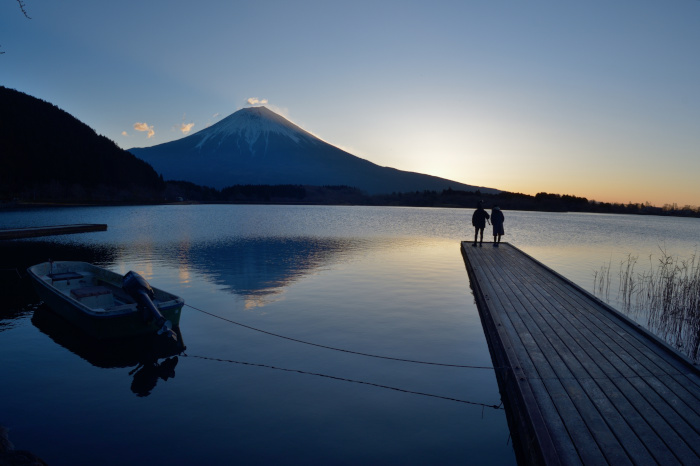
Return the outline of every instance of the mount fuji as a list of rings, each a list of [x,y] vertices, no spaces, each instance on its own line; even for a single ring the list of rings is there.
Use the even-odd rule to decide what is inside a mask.
[[[128,151],[148,163],[166,179],[187,181],[219,189],[234,185],[274,185],[283,184],[306,185],[345,185],[358,188],[370,194],[432,190],[452,189],[473,191],[478,189],[485,193],[498,193],[498,190],[468,185],[433,176],[383,167],[348,153],[318,138],[265,107],[252,107],[239,110],[213,125],[181,139],[146,148],[133,148]]]

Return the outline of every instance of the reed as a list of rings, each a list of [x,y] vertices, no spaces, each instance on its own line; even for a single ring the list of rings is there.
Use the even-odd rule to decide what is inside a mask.
[[[609,302],[609,294],[611,279],[610,275],[611,265],[611,261],[601,267],[599,271],[594,271],[594,284],[593,286],[595,294],[602,299]]]
[[[603,265],[600,270],[594,272],[594,280],[593,291],[595,295],[609,303],[618,305],[625,314],[632,315],[640,322],[645,320],[648,329],[696,362],[700,360],[699,348],[700,344],[700,259],[696,250],[688,260],[667,253],[664,249],[660,247],[660,257],[649,256],[649,267],[637,272],[638,257],[630,254],[626,259],[620,262],[618,277],[618,292],[615,303],[611,303],[609,292],[611,279],[611,261]]]

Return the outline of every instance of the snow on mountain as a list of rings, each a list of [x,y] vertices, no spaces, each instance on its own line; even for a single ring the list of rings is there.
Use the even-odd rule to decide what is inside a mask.
[[[239,110],[212,126],[178,140],[146,148],[135,148],[128,150],[150,164],[168,180],[183,180],[219,189],[238,184],[248,184],[345,185],[359,188],[371,194],[445,189],[470,190],[479,189],[483,192],[494,193],[499,191],[493,189],[468,185],[433,176],[382,167],[346,152],[321,140],[265,107],[252,107]]]
[[[264,107],[253,107],[234,113],[212,126],[193,135],[200,135],[201,139],[196,147],[201,149],[207,141],[234,137],[246,142],[251,153],[256,142],[262,137],[267,138],[271,133],[286,137],[297,143],[303,138],[313,141],[315,137],[277,114]]]

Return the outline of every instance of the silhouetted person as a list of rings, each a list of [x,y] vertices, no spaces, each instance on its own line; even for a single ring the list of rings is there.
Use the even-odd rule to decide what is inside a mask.
[[[501,237],[504,233],[504,226],[503,228],[504,220],[504,215],[498,206],[494,206],[492,210],[491,217],[491,223],[493,227],[493,231],[494,241],[493,245],[497,248],[501,240]]]
[[[484,210],[482,201],[478,201],[477,210],[473,213],[472,220],[472,224],[475,228],[475,237],[474,241],[473,246],[477,246],[477,238],[480,233],[480,244],[484,243],[483,242],[483,234],[486,223],[490,217],[488,213]]]

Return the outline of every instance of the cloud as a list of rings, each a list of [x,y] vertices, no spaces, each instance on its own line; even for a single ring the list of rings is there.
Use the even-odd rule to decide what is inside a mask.
[[[203,127],[206,128],[210,127],[213,123],[212,124],[212,119],[215,120],[219,118],[220,117],[220,113],[218,112],[214,114],[213,114]]]
[[[247,103],[250,105],[254,105],[261,104],[263,105],[268,103],[268,100],[266,99],[259,99],[256,97],[252,97],[247,99]]]
[[[186,123],[188,124],[182,123],[179,129],[184,134],[188,134],[194,125],[194,123]]]
[[[150,138],[154,136],[155,132],[152,125],[149,126],[146,122],[142,123],[138,122],[133,125],[133,126],[136,131],[147,132],[147,137]]]
[[[128,131],[122,131],[121,135],[127,137],[130,135],[126,132]]]

